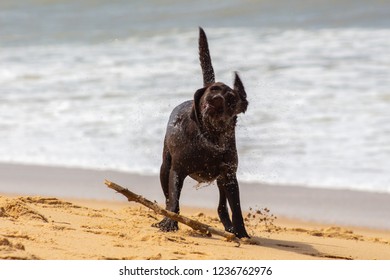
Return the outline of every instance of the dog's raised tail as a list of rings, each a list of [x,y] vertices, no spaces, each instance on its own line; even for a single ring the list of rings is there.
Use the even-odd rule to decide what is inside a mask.
[[[215,76],[210,55],[207,38],[205,33],[203,29],[199,26],[199,56],[203,77],[203,82],[204,86],[206,86],[215,82]]]

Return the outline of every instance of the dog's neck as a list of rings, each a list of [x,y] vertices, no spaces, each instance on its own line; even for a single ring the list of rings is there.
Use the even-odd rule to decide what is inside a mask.
[[[203,143],[211,148],[215,149],[220,152],[226,150],[228,146],[235,142],[235,128],[237,120],[236,115],[233,119],[222,128],[215,129],[217,128],[203,123],[199,128],[199,137]]]
[[[222,122],[218,124],[218,125],[212,122],[202,118],[201,121],[200,129],[202,133],[216,135],[218,138],[218,135],[227,134],[234,134],[235,130],[235,127],[237,123],[237,116],[233,116],[225,122]]]

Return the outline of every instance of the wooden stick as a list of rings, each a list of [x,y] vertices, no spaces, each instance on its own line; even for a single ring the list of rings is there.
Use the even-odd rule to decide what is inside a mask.
[[[105,184],[110,188],[127,197],[128,201],[133,201],[141,204],[151,209],[156,213],[167,217],[171,219],[184,224],[194,229],[206,234],[213,234],[225,237],[229,241],[235,241],[239,243],[238,238],[232,233],[218,229],[191,219],[173,212],[166,210],[162,208],[156,203],[154,203],[143,197],[134,193],[127,189],[122,187],[117,184],[107,180],[105,180]]]

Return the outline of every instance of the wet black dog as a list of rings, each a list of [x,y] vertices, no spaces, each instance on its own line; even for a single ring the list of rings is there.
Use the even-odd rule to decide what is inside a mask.
[[[233,233],[240,238],[249,237],[245,228],[241,210],[239,195],[239,188],[236,176],[238,160],[235,137],[235,130],[237,115],[246,111],[248,104],[244,87],[237,73],[235,73],[234,89],[220,82],[215,82],[214,73],[209,52],[207,38],[202,28],[199,28],[199,53],[203,77],[204,87],[195,92],[193,100],[187,101],[181,104],[174,109],[170,116],[164,141],[163,160],[160,172],[160,180],[166,200],[166,209],[174,212],[179,213],[179,199],[184,179],[189,176],[199,182],[212,182],[216,179],[220,195],[218,210],[219,217],[226,230]],[[178,223],[168,218],[164,218],[161,222],[155,225],[163,231],[174,231],[178,229]],[[227,204],[227,200],[233,214],[230,220]]]

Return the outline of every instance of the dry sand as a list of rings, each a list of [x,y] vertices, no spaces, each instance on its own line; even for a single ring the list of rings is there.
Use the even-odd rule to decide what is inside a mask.
[[[182,225],[179,231],[172,233],[163,233],[150,225],[163,218],[152,211],[134,203],[128,203],[124,197],[107,188],[103,183],[106,178],[161,204],[164,200],[157,176],[142,176],[120,172],[22,165],[0,164],[0,259],[187,259],[266,259],[275,260],[298,259],[390,259],[390,194],[381,194],[360,192],[312,189],[288,186],[276,186],[253,184],[240,184],[242,202],[248,232],[259,245],[242,244],[238,247],[236,243],[227,241],[218,236],[208,237]],[[218,200],[218,189],[212,186],[197,191],[189,181],[183,190],[181,200],[182,214],[221,229],[222,225],[218,220],[215,208]],[[270,212],[265,211],[262,207],[268,207]],[[262,210],[261,215],[255,210]]]
[[[260,245],[241,244],[238,248],[236,243],[227,241],[217,236],[207,237],[181,224],[179,231],[172,233],[163,233],[150,225],[162,218],[154,212],[134,203],[90,200],[67,200],[38,196],[3,196],[0,199],[0,259],[143,259],[169,259],[266,259],[275,260],[298,259],[390,259],[390,232],[357,228],[349,228],[332,225],[322,225],[273,217],[271,212],[263,211],[260,215],[255,210],[245,214],[248,231]],[[214,212],[209,210],[184,208],[181,213],[221,229],[221,225]]]

